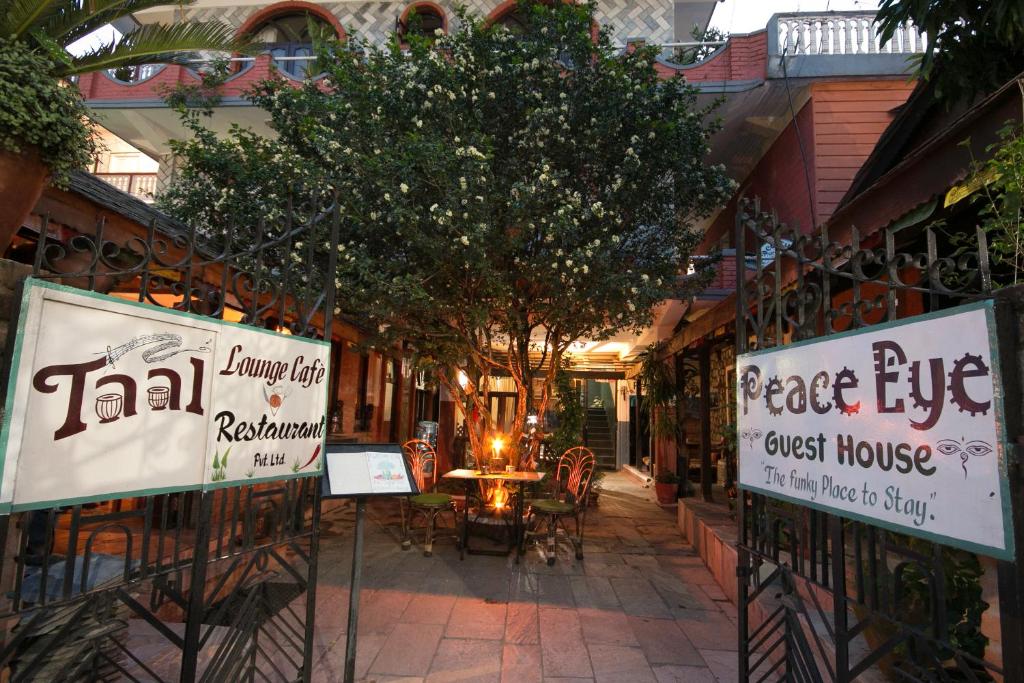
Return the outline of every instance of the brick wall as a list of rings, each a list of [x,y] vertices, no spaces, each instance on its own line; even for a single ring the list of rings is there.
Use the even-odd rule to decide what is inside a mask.
[[[737,36],[730,39],[727,45],[709,59],[697,65],[675,69],[663,63],[656,65],[661,76],[668,77],[680,72],[690,82],[721,81],[746,81],[766,78],[767,62],[767,30],[747,35]]]
[[[905,103],[915,84],[902,78],[895,80],[858,80],[816,84],[812,86],[812,100],[814,123],[814,152],[816,172],[815,200],[818,223],[824,222],[832,215],[838,203],[849,188],[853,178],[873,149],[879,137],[893,119],[895,109]]]
[[[761,198],[763,208],[776,212],[783,221],[807,231],[815,228],[829,219],[860,168],[894,115],[894,110],[905,102],[914,86],[901,78],[885,80],[876,79],[811,84],[809,101],[798,111],[795,125],[791,122],[780,134],[746,179],[741,182],[740,189],[708,230],[703,249],[709,248],[733,229],[737,199],[741,196]],[[799,142],[804,142],[802,157]],[[804,175],[804,157],[808,172]]]
[[[113,80],[104,73],[96,73],[82,74],[77,85],[86,100],[149,100],[161,98],[166,90],[171,89],[179,84],[190,84],[197,85],[202,81],[192,70],[179,65],[168,65],[149,79],[135,83],[129,84]],[[257,83],[270,77],[272,69],[272,61],[269,55],[259,55],[252,64],[227,81],[218,91],[222,97],[241,97]]]

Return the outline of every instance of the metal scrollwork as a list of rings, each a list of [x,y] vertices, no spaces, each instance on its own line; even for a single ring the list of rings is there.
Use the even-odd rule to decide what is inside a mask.
[[[309,680],[312,662],[319,514],[319,479],[305,478],[262,484],[144,496],[125,506],[110,502],[0,516],[0,535],[16,535],[18,545],[9,557],[0,620],[7,620],[8,638],[0,644],[0,666],[12,666],[12,680],[250,680]],[[137,231],[99,218],[92,231],[59,238],[44,215],[32,274],[85,290],[132,295],[137,301],[219,319],[229,316],[251,326],[284,330],[307,337],[329,338],[334,315],[336,249],[315,250],[315,245],[337,244],[341,221],[336,197],[317,196],[315,201],[296,202],[283,217],[253,225],[204,230],[156,221]],[[173,655],[170,673],[157,665],[132,647],[128,616],[140,628],[150,630]],[[181,621],[180,633],[167,627],[168,621]],[[232,635],[209,639],[213,628]],[[304,593],[305,607],[290,604]]]
[[[906,538],[869,524],[749,493],[741,507],[739,544],[741,676],[751,680],[853,681],[883,660],[900,681],[991,680],[989,674],[1002,674],[999,668],[957,648],[950,640],[943,549],[938,544]],[[986,235],[978,228],[968,244],[940,244],[940,236],[927,227],[917,232],[886,229],[865,238],[853,227],[847,240],[833,240],[826,228],[807,234],[784,224],[754,201],[743,200],[737,214],[737,353],[764,349],[893,320],[907,314],[935,310],[990,295],[992,283]],[[755,628],[743,613],[756,599],[768,616]],[[885,635],[872,641],[863,636],[868,632]]]

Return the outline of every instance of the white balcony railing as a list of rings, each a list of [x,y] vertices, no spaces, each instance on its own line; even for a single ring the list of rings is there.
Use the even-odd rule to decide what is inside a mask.
[[[802,13],[798,14],[784,14],[776,16],[778,39],[776,56],[860,55],[879,54],[911,54],[924,52],[927,46],[926,35],[912,24],[902,25],[888,42],[882,43],[873,13],[841,13],[819,14]]]
[[[152,202],[157,184],[157,173],[95,173],[97,177],[118,189],[146,202]]]

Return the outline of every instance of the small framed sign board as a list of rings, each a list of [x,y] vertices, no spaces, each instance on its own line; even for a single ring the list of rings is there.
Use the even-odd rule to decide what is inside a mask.
[[[325,468],[322,493],[324,498],[340,498],[389,495],[415,495],[420,492],[399,444],[375,444],[353,443],[349,444],[328,444],[326,449]]]

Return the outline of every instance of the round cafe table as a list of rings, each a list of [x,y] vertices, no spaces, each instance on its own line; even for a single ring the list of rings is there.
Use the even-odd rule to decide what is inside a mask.
[[[457,469],[444,474],[442,478],[463,481],[466,487],[466,502],[464,506],[460,551],[460,559],[464,559],[465,553],[476,554],[495,554],[496,551],[473,550],[468,544],[468,528],[469,500],[472,494],[473,486],[481,481],[501,481],[518,485],[517,495],[514,496],[513,525],[513,539],[508,551],[499,554],[508,555],[515,547],[517,564],[523,552],[524,528],[523,524],[526,484],[538,484],[546,477],[546,472],[526,471],[504,472],[483,474],[471,469]]]

